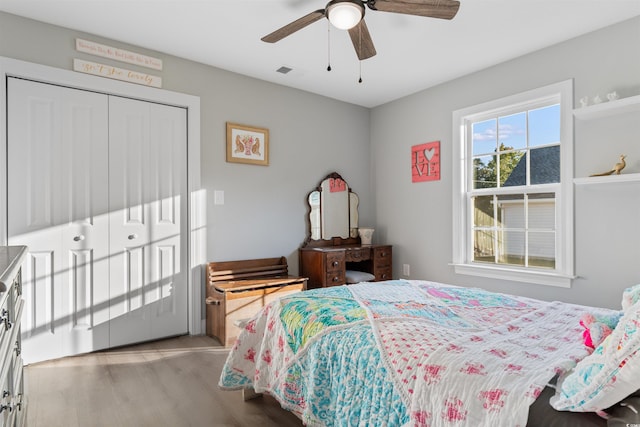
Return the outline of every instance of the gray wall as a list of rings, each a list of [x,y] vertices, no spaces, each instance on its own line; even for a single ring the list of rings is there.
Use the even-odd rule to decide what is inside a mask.
[[[495,291],[519,294],[549,300],[555,299],[584,304],[619,308],[623,288],[640,282],[640,183],[597,186],[575,186],[575,262],[577,278],[570,289],[478,278],[455,274],[452,266],[452,172],[452,111],[545,85],[574,78],[575,105],[582,96],[604,95],[615,89],[622,97],[640,95],[640,17],[630,20],[446,83],[374,109],[371,115],[371,140],[376,193],[376,209],[378,228],[384,240],[394,244],[394,271],[400,276],[402,264],[411,264],[411,277],[484,288]],[[634,112],[614,117],[586,122],[575,120],[575,177],[608,170],[624,152],[629,157],[626,172],[640,172],[640,113]],[[441,181],[412,184],[409,165],[411,145],[441,140]]]
[[[208,192],[207,231],[208,260],[224,260],[287,255],[293,272],[297,272],[297,249],[306,235],[306,194],[329,172],[338,170],[360,196],[361,224],[376,226],[374,242],[394,244],[394,276],[399,277],[404,263],[411,265],[411,277],[472,286],[541,298],[619,308],[622,289],[640,281],[640,183],[575,188],[576,273],[580,276],[569,289],[475,278],[452,273],[451,218],[452,211],[451,150],[452,111],[573,77],[575,81],[575,97],[602,95],[615,89],[622,97],[640,94],[640,17],[478,72],[371,110],[246,77],[157,52],[13,16],[0,11],[0,55],[71,70],[72,58],[97,59],[74,51],[75,36],[163,58],[165,69],[160,73],[165,89],[201,96],[202,186]],[[640,122],[637,112],[592,122],[576,122],[575,176],[608,169],[622,152],[628,155],[627,172],[640,172]],[[225,163],[225,125],[226,120],[269,128],[271,141],[270,166],[266,167]],[[441,181],[411,184],[409,161],[410,146],[440,139],[442,175]],[[225,190],[225,206],[213,206],[213,190]]]
[[[201,183],[207,195],[207,259],[211,261],[258,258],[284,255],[288,257],[291,273],[298,274],[297,250],[306,237],[306,196],[329,172],[338,171],[359,195],[362,224],[374,224],[374,196],[370,173],[369,142],[369,109],[250,78],[165,54],[0,12],[0,56],[72,70],[73,57],[131,69],[136,67],[81,53],[75,50],[75,37],[81,38],[161,58],[165,64],[162,72],[155,72],[143,68],[138,71],[161,75],[164,89],[200,96],[201,102]],[[266,167],[226,162],[226,121],[267,128],[270,132],[270,165]],[[224,190],[225,205],[213,205],[213,190]]]

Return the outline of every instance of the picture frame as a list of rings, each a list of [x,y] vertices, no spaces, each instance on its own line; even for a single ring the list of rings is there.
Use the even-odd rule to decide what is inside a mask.
[[[432,141],[432,142],[411,146],[411,174],[413,183],[419,182],[434,181],[440,180],[440,141]]]
[[[268,166],[269,162],[269,131],[268,129],[227,122],[226,127],[227,140],[226,149],[226,161],[233,163],[241,163],[257,165]]]

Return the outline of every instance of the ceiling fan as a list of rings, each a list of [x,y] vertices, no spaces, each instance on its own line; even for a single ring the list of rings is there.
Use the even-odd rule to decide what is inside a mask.
[[[460,3],[456,0],[330,0],[324,9],[320,9],[312,12],[263,37],[262,42],[274,43],[325,17],[338,29],[348,30],[350,36],[358,57],[361,60],[367,59],[377,54],[364,19],[365,6],[374,11],[380,11],[444,19],[452,19],[457,13]]]

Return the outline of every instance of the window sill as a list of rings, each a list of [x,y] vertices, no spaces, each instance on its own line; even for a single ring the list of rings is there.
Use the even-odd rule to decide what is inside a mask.
[[[570,288],[573,280],[576,276],[565,275],[554,272],[550,272],[535,270],[523,270],[512,268],[501,268],[493,266],[473,264],[452,264],[457,274],[469,275],[495,279],[506,280],[552,286],[566,288]]]

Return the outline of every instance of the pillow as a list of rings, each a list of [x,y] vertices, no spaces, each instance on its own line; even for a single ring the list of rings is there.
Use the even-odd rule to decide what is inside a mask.
[[[346,270],[346,283],[353,284],[363,282],[373,281],[375,278],[375,275],[365,272],[349,270]]]
[[[623,310],[628,309],[640,300],[640,284],[627,288],[623,293],[622,306]]]
[[[577,412],[598,411],[606,409],[630,395],[640,388],[640,301],[627,309],[614,330],[591,354],[580,361],[560,382],[555,395],[550,401],[551,405],[557,410],[565,410]]]

